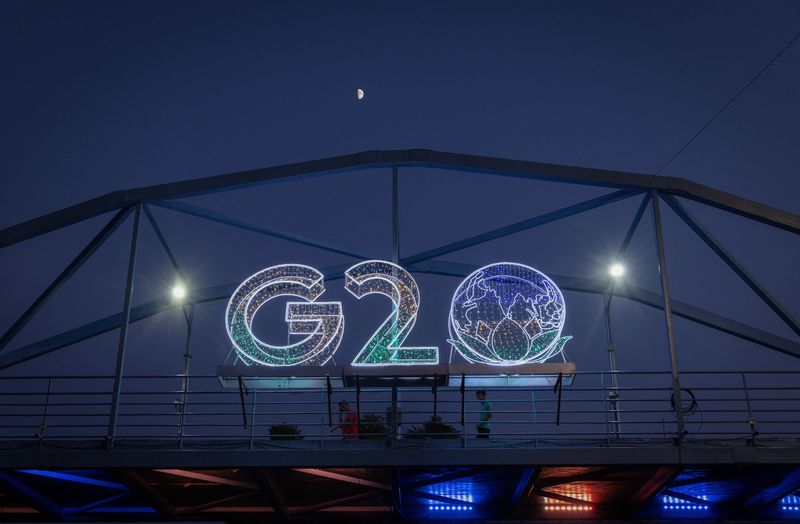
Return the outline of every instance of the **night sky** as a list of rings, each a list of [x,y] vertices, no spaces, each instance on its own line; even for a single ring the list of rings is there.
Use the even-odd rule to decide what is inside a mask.
[[[117,190],[371,150],[420,148],[653,174],[800,31],[800,3],[795,1],[711,2],[380,2],[43,2],[0,2],[1,73],[0,104],[3,172],[0,183],[0,229]],[[800,41],[796,41],[661,174],[691,180],[800,214]],[[391,258],[391,175],[384,168],[196,197],[186,201],[251,221],[345,245],[376,258]],[[428,169],[400,169],[401,252],[405,256],[606,193],[604,189]],[[506,260],[524,263],[550,274],[603,278],[640,201],[638,197],[442,258],[477,265]],[[240,282],[263,267],[291,261],[326,268],[352,259],[155,208],[153,212],[195,288]],[[672,297],[795,340],[796,336],[663,204]],[[13,349],[121,310],[130,233],[130,219],[12,342]],[[800,243],[797,236],[686,200],[685,204],[796,317],[800,317]],[[109,219],[109,214],[0,250],[3,305],[0,309],[0,331],[4,331]],[[682,320],[675,320],[681,369],[798,369],[797,360]],[[612,304],[620,370],[667,370],[668,360],[662,312],[618,298]],[[176,309],[132,326],[126,372],[176,374],[182,370],[184,322]],[[607,369],[601,298],[566,292],[568,355],[581,370]],[[112,373],[117,341],[116,331],[13,368],[3,373]],[[447,355],[447,306],[460,279],[419,274],[423,308],[408,345],[437,345]],[[374,295],[356,302],[335,279],[323,299],[342,300],[348,325],[336,362],[348,362],[388,313],[388,301]],[[193,372],[213,374],[231,349],[224,328],[224,300],[197,307]],[[140,304],[169,292],[175,276],[149,225],[143,221],[133,304]],[[660,290],[649,213],[635,237],[626,261],[629,281],[650,290]],[[268,341],[286,337],[281,300],[260,311],[255,330]]]

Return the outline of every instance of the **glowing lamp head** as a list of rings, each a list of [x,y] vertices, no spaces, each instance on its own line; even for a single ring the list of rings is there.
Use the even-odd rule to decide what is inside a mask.
[[[187,293],[186,287],[183,284],[179,283],[172,288],[172,295],[174,299],[181,300],[186,297]]]
[[[610,276],[614,278],[619,278],[623,276],[625,272],[625,267],[619,263],[615,263],[610,266],[609,271]]]

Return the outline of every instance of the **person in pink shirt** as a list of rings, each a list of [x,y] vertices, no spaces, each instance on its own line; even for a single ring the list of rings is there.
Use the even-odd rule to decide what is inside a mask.
[[[358,440],[358,422],[356,414],[350,410],[348,403],[345,401],[339,401],[339,418],[340,424],[336,427],[341,430],[343,440]]]

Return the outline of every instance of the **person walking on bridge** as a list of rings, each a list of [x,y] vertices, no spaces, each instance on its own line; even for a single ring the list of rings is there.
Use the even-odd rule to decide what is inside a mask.
[[[344,440],[358,440],[358,422],[356,414],[350,410],[349,405],[346,401],[339,401],[339,420],[340,424],[335,427],[341,430],[342,438]]]
[[[477,438],[483,438],[488,439],[491,431],[491,425],[490,420],[492,416],[491,404],[486,399],[486,390],[480,390],[476,392],[476,398],[481,402],[480,415],[480,421],[477,425],[477,431],[478,433]]]

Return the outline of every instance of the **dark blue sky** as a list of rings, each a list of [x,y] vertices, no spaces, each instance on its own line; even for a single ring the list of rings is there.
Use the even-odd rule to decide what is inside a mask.
[[[800,30],[799,2],[384,2],[377,5],[352,2],[4,2],[0,4],[3,80],[0,84],[0,128],[4,165],[0,188],[0,228],[110,191],[374,149],[424,148],[537,161],[654,173]],[[797,213],[800,159],[800,43],[795,43],[661,175],[683,177]],[[604,193],[590,188],[419,169],[401,172],[402,251],[406,255]],[[376,170],[191,199],[196,203],[257,222],[349,245],[377,257],[390,258],[389,173]],[[475,264],[512,259],[558,275],[597,276],[617,249],[638,203],[638,198],[446,257]],[[269,264],[296,261],[323,267],[349,260],[157,209],[156,215],[196,286],[237,282]],[[787,328],[665,208],[670,271],[675,297],[791,338]],[[130,231],[125,225],[19,336],[14,347],[120,310]],[[797,237],[698,205],[686,204],[796,316],[800,316]],[[0,311],[0,331],[5,329],[109,218],[103,217],[0,251],[5,304]],[[793,359],[678,320],[679,360],[684,368],[795,366]],[[614,303],[621,369],[667,369],[662,313],[620,300]],[[138,324],[131,332],[130,371],[174,373],[180,371],[180,318],[176,312]],[[569,354],[582,370],[606,366],[599,298],[567,293]],[[459,279],[420,275],[423,309],[409,343],[446,345],[447,306]],[[19,367],[19,372],[59,369],[111,370],[117,335],[111,334]],[[346,361],[386,314],[378,297],[355,302],[336,281],[329,284],[330,299],[342,299],[349,320],[341,353]],[[222,302],[198,308],[195,369],[211,373],[227,352]],[[153,299],[170,287],[173,275],[150,230],[144,227],[134,303]],[[658,290],[650,222],[645,220],[630,251],[630,278],[642,287]],[[281,317],[278,303],[263,316]],[[364,101],[354,98],[358,86],[367,91]]]

